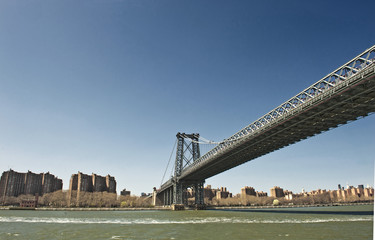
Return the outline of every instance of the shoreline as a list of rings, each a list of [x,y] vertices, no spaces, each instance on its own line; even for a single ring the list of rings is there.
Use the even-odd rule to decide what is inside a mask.
[[[46,211],[171,211],[173,207],[167,206],[161,206],[159,207],[145,208],[141,207],[137,208],[138,207],[130,208],[65,208],[61,207],[59,208],[41,207],[33,208],[11,207],[0,207],[0,210],[23,210]],[[245,209],[264,209],[287,208],[305,208],[324,207],[347,206],[373,205],[374,205],[373,201],[372,203],[339,203],[325,204],[303,205],[291,205],[269,206],[206,206],[206,210],[231,210],[240,209],[238,210]],[[190,207],[186,207],[185,210],[195,210],[195,208]]]
[[[156,211],[162,211],[171,210],[171,207],[164,207],[144,208],[62,208],[64,207],[59,208],[41,207],[32,208],[12,207],[1,207],[0,210],[25,210],[44,211]]]
[[[374,205],[373,201],[370,203],[339,203],[323,204],[303,205],[289,205],[269,206],[207,206],[206,210],[216,210],[235,209],[266,209],[285,208],[306,208],[323,207],[327,207],[346,206],[351,206],[370,205]]]

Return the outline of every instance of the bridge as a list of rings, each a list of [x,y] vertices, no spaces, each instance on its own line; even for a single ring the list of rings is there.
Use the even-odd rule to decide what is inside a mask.
[[[274,151],[310,137],[367,116],[375,112],[375,45],[327,75],[312,85],[223,141],[216,143],[218,145],[200,157],[199,134],[192,134],[178,133],[174,174],[170,179],[161,185],[160,189],[154,191],[154,204],[169,205],[182,207],[187,204],[186,195],[187,188],[192,188],[195,193],[195,202],[197,206],[204,205],[203,186],[205,179]]]

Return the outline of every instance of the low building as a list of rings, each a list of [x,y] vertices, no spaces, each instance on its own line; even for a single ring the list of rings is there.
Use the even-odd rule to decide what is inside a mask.
[[[121,196],[130,196],[131,195],[131,191],[127,191],[125,187],[120,193]]]
[[[259,191],[261,192],[257,191],[256,193],[256,197],[267,197],[268,196],[267,192]]]
[[[152,193],[148,193],[142,192],[140,197],[143,198],[149,197],[152,196]]]

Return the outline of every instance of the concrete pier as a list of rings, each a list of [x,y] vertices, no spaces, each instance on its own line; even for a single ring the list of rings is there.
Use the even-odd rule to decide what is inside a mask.
[[[172,210],[174,211],[178,211],[185,210],[185,206],[182,204],[172,204]]]

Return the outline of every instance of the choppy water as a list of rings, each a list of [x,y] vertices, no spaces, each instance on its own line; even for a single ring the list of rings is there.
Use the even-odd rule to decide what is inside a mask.
[[[278,209],[260,209],[229,211],[208,210],[204,211],[123,211],[36,211],[6,210],[0,211],[0,239],[373,239],[373,206],[348,206],[344,207],[300,208]]]

